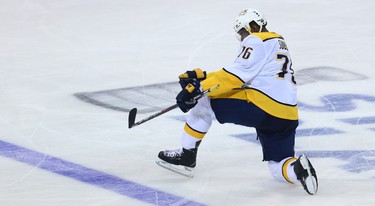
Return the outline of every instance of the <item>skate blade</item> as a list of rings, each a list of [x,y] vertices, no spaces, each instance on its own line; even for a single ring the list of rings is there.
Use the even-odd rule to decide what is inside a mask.
[[[162,160],[156,160],[156,164],[164,168],[172,171],[185,176],[190,178],[194,177],[193,170],[194,169],[189,167],[178,165],[174,165],[169,163]]]
[[[308,176],[305,180],[306,190],[309,194],[314,195],[317,193],[318,187],[317,180],[311,173],[310,169],[311,169],[309,165],[308,161],[305,155],[302,155],[301,159],[300,157],[300,162],[303,168],[307,170],[308,174]]]

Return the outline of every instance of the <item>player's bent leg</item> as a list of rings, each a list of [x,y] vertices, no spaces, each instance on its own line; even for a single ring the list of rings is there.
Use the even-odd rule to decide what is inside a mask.
[[[191,149],[196,148],[196,143],[202,140],[210,128],[212,123],[212,119],[214,118],[214,114],[211,107],[210,102],[208,97],[204,97],[199,100],[197,105],[192,109],[191,109],[187,118],[181,138],[181,143],[183,148],[187,149]]]
[[[196,165],[196,161],[197,153],[199,145],[212,124],[213,114],[208,97],[203,97],[198,103],[190,112],[187,119],[181,138],[182,143],[182,148],[180,149],[160,151],[158,155],[159,160],[156,161],[157,164],[163,167],[184,175],[191,177],[193,176],[193,169]],[[183,167],[176,167],[181,166]]]

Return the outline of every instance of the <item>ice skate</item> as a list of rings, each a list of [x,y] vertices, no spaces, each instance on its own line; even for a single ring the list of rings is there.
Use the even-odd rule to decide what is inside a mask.
[[[189,150],[183,148],[183,149],[170,150],[160,151],[158,157],[160,158],[156,162],[158,165],[162,167],[178,173],[188,177],[192,177],[194,176],[193,171],[193,169],[196,165],[196,153],[197,149],[193,149]]]
[[[296,174],[297,178],[301,183],[308,194],[313,195],[317,194],[318,186],[318,181],[317,176],[315,170],[312,165],[308,159],[305,155],[301,155],[294,163],[294,170]]]

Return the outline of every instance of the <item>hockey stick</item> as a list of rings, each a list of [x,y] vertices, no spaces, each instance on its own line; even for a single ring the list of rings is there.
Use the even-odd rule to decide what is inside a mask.
[[[128,125],[129,129],[139,125],[150,120],[154,118],[170,111],[178,107],[177,103],[173,105],[168,107],[156,113],[137,122],[135,122],[135,120],[137,112],[137,108],[133,108],[129,113],[128,121]],[[194,97],[194,98],[192,99],[197,100],[201,98],[206,94],[218,88],[219,86],[220,85],[216,85],[204,91],[200,94]]]

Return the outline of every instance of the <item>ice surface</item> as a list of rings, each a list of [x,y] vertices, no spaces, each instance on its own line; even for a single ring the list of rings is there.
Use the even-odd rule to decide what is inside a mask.
[[[143,0],[63,0],[1,0],[0,5],[0,124],[0,205],[26,206],[55,205],[223,205],[351,205],[375,205],[375,175],[375,77],[374,70],[375,43],[373,39],[375,12],[375,2],[371,0],[354,1],[344,0],[319,1],[307,0],[264,1],[194,0],[189,1],[163,0],[159,1]],[[194,178],[186,178],[159,167],[154,163],[159,150],[178,148],[184,117],[180,111],[175,110],[133,129],[128,130],[126,110],[105,108],[80,100],[74,94],[107,91],[120,91],[124,88],[141,88],[145,85],[161,85],[176,81],[179,73],[198,66],[211,72],[230,64],[234,59],[239,44],[232,31],[233,19],[245,7],[255,7],[264,12],[268,19],[268,29],[283,34],[291,51],[295,71],[305,83],[299,86],[299,94],[301,124],[297,132],[296,152],[307,154],[316,168],[320,187],[317,196],[307,195],[300,185],[290,185],[275,181],[269,173],[266,163],[262,162],[261,150],[252,129],[231,125],[214,124],[201,145]],[[160,107],[147,107],[158,102],[145,92],[130,95],[124,102],[142,103],[143,112],[136,118],[145,118]],[[157,96],[165,106],[173,95],[158,91]],[[119,101],[123,96],[116,96],[115,106],[119,108],[133,107]],[[306,72],[310,68],[336,68],[342,71],[337,73],[322,69]],[[112,101],[113,96],[103,96]]]

